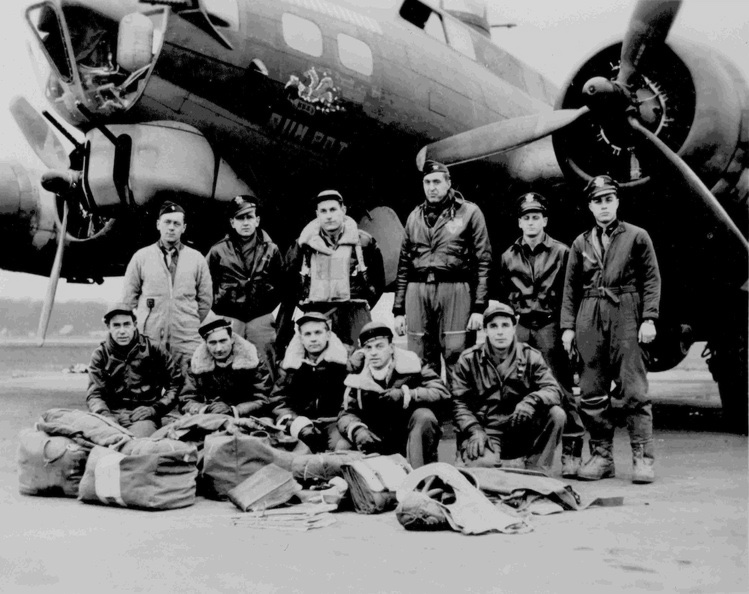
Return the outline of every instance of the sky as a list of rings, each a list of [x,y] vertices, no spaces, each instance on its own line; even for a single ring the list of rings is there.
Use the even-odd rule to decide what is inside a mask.
[[[597,48],[622,35],[626,28],[634,2],[628,0],[487,0],[492,23],[513,23],[515,27],[494,29],[494,40],[560,86],[574,69]],[[38,162],[7,111],[7,106],[13,95],[22,94],[39,109],[45,107],[26,49],[27,33],[22,10],[31,0],[3,0],[0,4],[0,160],[16,160],[28,166],[38,166]],[[685,0],[670,34],[692,39],[711,46],[733,58],[749,78],[749,0]],[[91,299],[108,302],[117,300],[121,287],[121,279],[107,279],[102,286],[68,285],[64,280],[60,281],[57,298],[62,301]],[[30,297],[39,298],[45,291],[47,279],[43,277],[0,271],[0,296],[17,298]],[[380,8],[395,5],[399,0],[345,0],[350,4],[374,5]]]

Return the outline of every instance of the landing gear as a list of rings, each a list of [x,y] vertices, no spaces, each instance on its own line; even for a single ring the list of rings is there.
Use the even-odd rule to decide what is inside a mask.
[[[705,352],[709,369],[718,385],[723,409],[723,417],[728,430],[747,435],[749,420],[749,397],[748,318],[746,297],[743,297],[739,308],[733,308],[734,313],[721,323],[721,329],[708,342]]]

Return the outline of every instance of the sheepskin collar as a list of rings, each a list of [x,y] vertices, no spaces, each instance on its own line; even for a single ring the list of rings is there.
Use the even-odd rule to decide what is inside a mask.
[[[232,335],[233,351],[233,360],[230,367],[235,370],[242,370],[255,369],[259,364],[259,359],[256,347],[251,343],[245,339],[236,335]],[[202,342],[193,355],[191,361],[191,369],[194,374],[198,375],[213,372],[216,367],[215,362],[208,350],[206,343]]]
[[[297,241],[300,246],[307,245],[316,251],[330,256],[333,252],[326,244],[320,234],[321,232],[319,220],[314,219],[302,231]],[[345,245],[357,245],[359,242],[359,233],[357,224],[351,217],[345,216],[343,224],[343,232],[341,237],[338,242],[338,246]]]
[[[329,343],[327,347],[317,362],[324,361],[346,365],[348,358],[348,352],[345,346],[335,334],[331,331]],[[305,358],[305,352],[299,335],[295,334],[287,348],[281,367],[285,369],[299,369]]]
[[[408,375],[420,373],[422,368],[421,361],[417,354],[411,351],[405,350],[395,347],[394,352],[394,371],[401,375]],[[382,391],[381,387],[374,379],[369,369],[366,365],[363,370],[357,374],[349,374],[345,379],[344,384],[349,387],[378,392]]]

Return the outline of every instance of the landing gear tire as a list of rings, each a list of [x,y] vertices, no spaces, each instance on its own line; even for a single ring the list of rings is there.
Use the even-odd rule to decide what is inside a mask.
[[[749,364],[747,342],[747,326],[746,313],[744,313],[741,320],[727,327],[733,331],[709,341],[708,346],[711,356],[707,363],[718,386],[723,410],[723,417],[726,427],[730,431],[742,434],[747,434],[749,422]]]

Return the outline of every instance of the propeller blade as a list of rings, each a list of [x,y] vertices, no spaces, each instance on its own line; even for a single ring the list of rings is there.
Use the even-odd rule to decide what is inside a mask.
[[[626,33],[623,40],[620,61],[620,68],[617,81],[626,85],[631,77],[637,70],[643,56],[649,48],[664,43],[673,22],[680,7],[681,0],[639,0],[634,10]]]
[[[10,111],[18,126],[29,144],[41,161],[50,169],[66,170],[69,166],[68,156],[62,144],[44,119],[31,105],[24,97],[14,97],[10,103]]]
[[[67,230],[69,207],[66,199],[63,205],[63,216],[59,231],[57,248],[47,289],[39,322],[37,333],[37,343],[40,348],[44,344],[49,323],[56,294],[56,290],[59,279],[62,266],[64,247]]]
[[[749,250],[749,242],[741,232],[739,228],[733,221],[723,207],[690,167],[672,150],[654,134],[642,125],[636,118],[630,117],[629,122],[633,129],[649,142],[665,159],[668,164],[680,175],[685,179],[690,190],[699,197],[710,210],[736,237],[748,252]]]
[[[418,169],[422,171],[426,159],[432,159],[447,164],[458,164],[519,148],[534,141],[538,140],[572,123],[589,111],[587,106],[575,110],[569,109],[536,114],[495,122],[445,138],[425,146],[418,152],[416,160]]]

